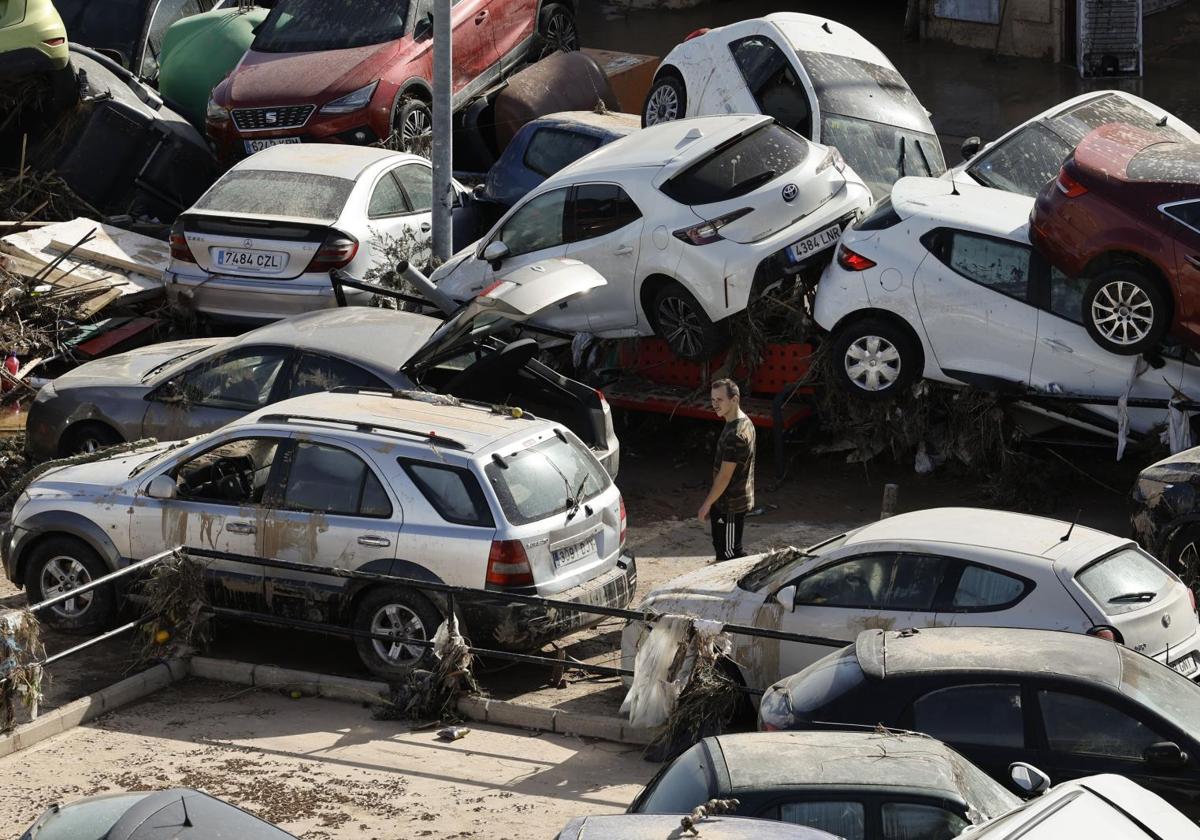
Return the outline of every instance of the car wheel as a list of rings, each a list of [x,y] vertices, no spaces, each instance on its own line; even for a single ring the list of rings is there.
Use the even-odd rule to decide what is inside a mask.
[[[404,98],[393,119],[393,137],[400,151],[429,157],[432,149],[432,113],[429,105],[420,99],[413,97]]]
[[[1200,523],[1181,526],[1171,537],[1168,543],[1163,560],[1169,569],[1179,576],[1188,587],[1194,590],[1200,583]]]
[[[576,51],[580,49],[577,26],[574,15],[568,7],[560,3],[551,3],[545,5],[539,14],[538,29],[537,60],[541,59],[556,52]]]
[[[1168,327],[1168,304],[1158,282],[1135,269],[1120,267],[1101,272],[1090,281],[1083,296],[1082,311],[1083,321],[1088,332],[1096,343],[1104,349],[1119,355],[1135,355],[1157,347]]]
[[[84,453],[91,453],[103,448],[124,442],[123,437],[113,429],[105,424],[96,422],[83,422],[71,428],[64,434],[60,444],[61,455],[67,456]]]
[[[34,547],[26,568],[25,583],[28,601],[33,605],[76,588],[108,573],[108,569],[94,550],[77,538],[63,536],[49,538]],[[56,604],[39,612],[39,618],[54,629],[75,633],[92,633],[102,629],[111,623],[115,615],[116,595],[112,584],[107,584]]]
[[[655,296],[653,306],[653,321],[657,334],[668,343],[673,352],[681,358],[692,361],[707,360],[725,348],[728,338],[727,331],[723,326],[712,322],[693,295],[678,283],[672,281],[661,288]]]
[[[910,336],[900,327],[882,320],[866,318],[843,327],[834,338],[832,346],[832,360],[835,382],[843,391],[865,399],[880,400],[893,398],[913,382],[920,373],[919,352]]]
[[[431,639],[443,620],[439,611],[423,594],[396,586],[383,586],[369,590],[359,603],[354,616],[354,629],[363,632],[387,634],[402,638]],[[429,668],[434,660],[431,648],[356,636],[355,643],[359,657],[368,670],[385,679],[401,678],[416,668]]]
[[[683,79],[676,73],[664,70],[655,81],[646,98],[642,114],[642,126],[645,127],[684,118],[686,114],[686,93]]]

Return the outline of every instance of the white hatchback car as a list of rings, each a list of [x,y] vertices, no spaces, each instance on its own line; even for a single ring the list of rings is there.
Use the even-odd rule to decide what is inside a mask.
[[[1020,194],[939,179],[909,178],[897,182],[890,198],[844,233],[836,257],[821,277],[814,303],[815,322],[831,333],[836,383],[853,396],[870,399],[888,399],[922,376],[940,382],[964,384],[1024,397],[1021,407],[1049,425],[1061,422],[1084,426],[1103,435],[1116,436],[1119,410],[1115,404],[1076,404],[1053,398],[1057,394],[1118,398],[1168,400],[1177,388],[1194,398],[1200,398],[1200,370],[1185,361],[1183,348],[1165,348],[1159,365],[1131,378],[1133,360],[1102,350],[1079,322],[1084,281],[1069,279],[1048,264],[1030,244],[1028,218],[1034,200]],[[1165,408],[1129,407],[1129,430],[1144,434],[1167,419]]]
[[[939,176],[946,170],[941,147],[927,112],[896,68],[879,49],[851,28],[826,18],[793,12],[779,12],[696,33],[672,49],[661,62],[643,106],[643,126],[691,116],[736,113],[765,113],[813,141],[837,148],[878,199],[886,195],[897,178],[907,175]]]
[[[335,304],[329,271],[340,268],[354,277],[362,277],[379,258],[372,246],[378,234],[413,245],[414,265],[426,262],[431,228],[432,170],[430,162],[418,156],[374,148],[337,144],[284,144],[271,147],[244,159],[226,173],[174,223],[170,236],[171,259],[165,279],[170,293],[188,296],[197,312],[222,320],[259,324]],[[462,242],[474,239],[461,185],[455,184],[457,232]],[[367,293],[346,289],[351,302],[366,302]]]
[[[1129,539],[1062,521],[1008,512],[966,508],[941,508],[897,515],[834,538],[802,552],[761,555],[721,563],[687,574],[651,591],[637,609],[774,629],[829,641],[798,642],[734,635],[732,658],[747,686],[762,688],[811,664],[837,647],[852,643],[863,630],[939,626],[1009,627],[1073,631],[1111,639],[1172,666],[1193,680],[1200,675],[1200,628],[1191,591],[1179,579]],[[622,659],[630,668],[649,626],[632,620],[622,634]]]
[[[488,235],[437,269],[430,279],[448,296],[465,302],[521,268],[549,258],[570,257],[591,265],[608,283],[532,320],[535,324],[571,332],[588,332],[604,337],[662,336],[685,359],[706,359],[722,348],[725,319],[745,309],[751,297],[807,269],[820,270],[845,226],[872,204],[869,190],[835,151],[812,143],[766,116],[737,115],[673,122],[643,130],[603,146],[550,177],[503,216]]]

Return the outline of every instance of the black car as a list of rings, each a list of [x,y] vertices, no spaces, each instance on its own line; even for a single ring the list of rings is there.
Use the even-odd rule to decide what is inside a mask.
[[[1200,447],[1194,447],[1169,456],[1143,469],[1139,475],[1132,492],[1133,510],[1131,521],[1133,536],[1146,550],[1154,555],[1193,588],[1200,582],[1200,473]]]
[[[1175,671],[1125,647],[1102,639],[1064,632],[983,628],[934,628],[922,630],[864,631],[852,645],[829,655],[767,690],[759,707],[761,726],[770,730],[882,725],[920,731],[947,743],[994,778],[1009,782],[1009,765],[1019,761],[1037,766],[1056,783],[1094,774],[1111,773],[1126,776],[1163,797],[1193,819],[1200,815],[1200,687]]]
[[[738,799],[736,814],[806,825],[853,840],[885,840],[913,836],[928,840],[951,840],[968,827],[998,816],[1018,806],[1021,801],[957,753],[925,735],[878,732],[819,732],[743,733],[705,738],[661,770],[647,785],[629,808],[630,813],[686,813],[710,799]]]

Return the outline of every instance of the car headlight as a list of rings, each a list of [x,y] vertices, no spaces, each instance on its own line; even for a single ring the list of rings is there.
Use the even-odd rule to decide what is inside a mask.
[[[377,80],[351,93],[334,100],[321,107],[320,114],[344,114],[356,111],[368,106],[380,81]]]
[[[206,107],[206,122],[224,123],[228,122],[230,118],[229,109],[218,104],[214,99],[210,98]]]

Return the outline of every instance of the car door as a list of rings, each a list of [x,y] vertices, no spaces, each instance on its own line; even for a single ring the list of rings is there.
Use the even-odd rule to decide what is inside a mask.
[[[1027,388],[1037,332],[1038,311],[1029,299],[1032,250],[1028,244],[969,231],[941,228],[928,233],[920,239],[933,258],[923,260],[915,275],[914,292],[922,326],[939,366],[946,375],[974,385],[992,388]]]
[[[1159,209],[1169,218],[1169,227],[1174,243],[1176,266],[1176,279],[1174,285],[1183,299],[1183,318],[1192,324],[1189,330],[1194,339],[1200,335],[1200,295],[1195,290],[1200,288],[1200,200],[1189,200],[1164,204]]]
[[[147,472],[131,513],[131,550],[134,557],[146,557],[160,551],[177,547],[218,552],[238,558],[202,558],[211,595],[215,604],[253,611],[262,609],[264,568],[258,560],[262,553],[259,526],[265,512],[265,502],[280,465],[281,455],[289,446],[287,437],[249,432],[222,434],[215,440],[205,442]],[[145,488],[159,475],[167,475],[176,481],[176,497],[158,500],[145,495]]]
[[[780,630],[851,644],[864,629],[897,629],[932,626],[935,620],[935,602],[946,562],[943,557],[898,551],[874,551],[835,561],[805,574],[790,584],[795,587],[792,610],[782,612]],[[829,645],[788,641],[779,643],[780,676],[794,673],[832,651]]]
[[[493,0],[453,0],[451,12],[451,22],[453,34],[453,84],[456,104],[485,88],[498,74],[498,58],[494,36]]]
[[[525,58],[530,42],[534,35],[538,22],[539,0],[493,0],[490,7],[493,35],[501,72],[505,73]],[[529,58],[536,59],[537,55]]]
[[[814,139],[813,109],[809,94],[795,64],[794,51],[783,49],[777,41],[766,33],[757,33],[729,41],[728,50],[745,86],[744,91],[728,98],[727,104],[735,107],[731,112],[727,108],[701,110],[703,114],[758,112],[774,117],[782,124],[809,139]],[[702,108],[707,107],[706,96],[702,101]],[[751,102],[745,102],[747,93]]]
[[[142,422],[142,437],[152,437],[162,440],[175,440],[214,430],[254,410],[281,399],[285,393],[293,353],[288,347],[240,347],[202,360],[161,385],[147,396],[148,406]]]
[[[605,285],[587,293],[587,327],[595,332],[636,326],[637,320],[636,277],[644,219],[636,203],[619,185],[610,183],[591,183],[574,186],[568,208],[570,240],[565,257],[579,260],[595,268],[607,281]]]
[[[382,173],[377,179],[371,190],[366,211],[368,227],[372,234],[370,245],[372,265],[381,267],[391,258],[402,257],[419,267],[427,265],[431,256],[430,245],[432,227],[431,214],[432,179],[430,167],[414,163],[401,165]]]
[[[286,457],[277,495],[270,500],[271,505],[262,522],[262,552],[267,559],[353,571],[390,572],[404,512],[368,455],[350,444],[314,434],[295,440]],[[265,574],[265,600],[271,613],[329,621],[337,617],[344,606],[348,580],[323,574],[268,567]]]
[[[1034,751],[1026,745],[1033,740],[1027,736],[1027,722],[1022,687],[1017,681],[995,682],[965,682],[928,686],[902,715],[899,725],[931,736],[948,744],[994,778],[1010,786],[1008,767],[1014,761],[1032,761]]]

